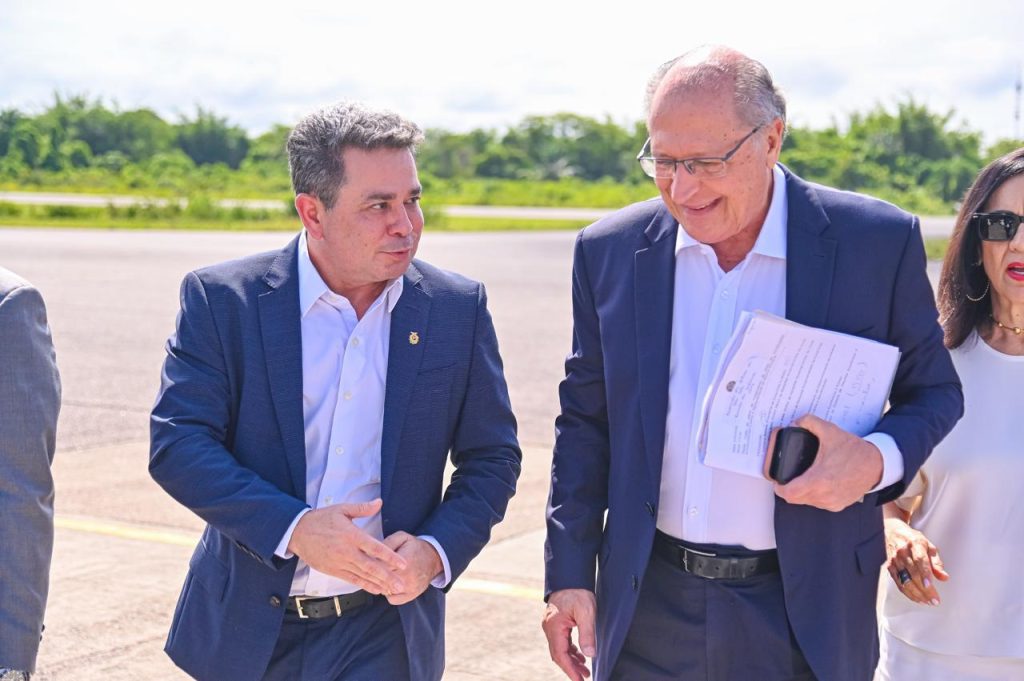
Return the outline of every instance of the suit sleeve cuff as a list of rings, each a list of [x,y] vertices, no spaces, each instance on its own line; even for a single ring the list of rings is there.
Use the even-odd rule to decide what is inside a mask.
[[[902,480],[904,473],[904,464],[902,455],[894,439],[886,433],[875,432],[865,436],[864,440],[876,446],[881,453],[883,470],[880,482],[869,492],[876,492],[892,485]]]
[[[440,589],[446,588],[451,581],[451,568],[446,554],[438,541],[432,536],[423,535],[418,538],[431,544],[437,552],[441,560],[443,567],[443,572],[436,575],[430,585]]]
[[[295,554],[287,549],[295,528],[302,517],[313,509],[307,508],[298,513],[286,531],[283,537],[275,550],[274,555],[285,560],[291,559]]]

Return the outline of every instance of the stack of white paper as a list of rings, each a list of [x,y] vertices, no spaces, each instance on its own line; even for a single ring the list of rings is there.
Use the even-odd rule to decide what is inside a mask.
[[[699,454],[705,465],[762,478],[764,460],[771,430],[791,423],[804,414],[813,414],[861,437],[873,431],[884,409],[900,357],[899,348],[859,337],[805,326],[759,311],[743,314],[724,352],[704,400],[697,440]]]

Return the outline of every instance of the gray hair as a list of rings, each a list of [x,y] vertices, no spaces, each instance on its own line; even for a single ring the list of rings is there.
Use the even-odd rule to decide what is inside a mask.
[[[342,102],[321,108],[303,117],[289,135],[286,145],[292,182],[295,194],[304,193],[318,197],[328,210],[333,207],[339,189],[345,181],[344,150],[348,148],[372,150],[381,148],[413,150],[423,139],[423,134],[417,125],[388,110],[370,108],[355,102]]]
[[[680,61],[692,59],[699,54],[706,54],[702,60],[693,64],[687,71],[684,78],[677,88],[691,91],[710,90],[726,84],[730,84],[737,113],[744,122],[752,126],[762,125],[778,117],[783,122],[783,135],[786,130],[786,103],[783,93],[774,83],[771,75],[764,65],[757,61],[727,48],[703,46],[687,52],[661,65],[649,79],[645,96],[645,112],[650,115],[653,98],[665,77]]]

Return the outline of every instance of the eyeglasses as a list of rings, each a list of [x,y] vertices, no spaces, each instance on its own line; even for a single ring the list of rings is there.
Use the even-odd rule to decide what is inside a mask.
[[[676,159],[646,155],[650,150],[650,138],[648,138],[637,157],[642,169],[649,177],[657,179],[670,179],[674,177],[678,165],[682,165],[689,174],[699,178],[708,178],[721,177],[727,173],[727,163],[730,159],[750,137],[763,127],[763,124],[754,128],[735,145],[731,150],[721,157],[698,157],[683,159]]]
[[[1008,211],[997,211],[989,213],[975,213],[971,215],[970,222],[971,227],[976,229],[981,240],[988,241],[1010,241],[1014,239],[1017,233],[1019,225],[1024,221],[1024,217]]]

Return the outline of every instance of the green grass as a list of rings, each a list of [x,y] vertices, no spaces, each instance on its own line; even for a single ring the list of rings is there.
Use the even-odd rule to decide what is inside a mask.
[[[239,230],[294,230],[298,228],[297,218],[284,211],[218,207],[205,198],[199,198],[185,208],[176,204],[170,205],[141,204],[123,207],[107,206],[23,205],[0,201],[0,225],[21,226],[121,229]]]
[[[209,231],[223,230],[228,231],[297,231],[300,226],[296,218],[285,218],[257,222],[229,220],[172,219],[162,218],[146,220],[98,216],[86,218],[55,219],[38,216],[29,216],[18,218],[0,215],[0,226],[35,227],[49,227],[95,229],[154,230]]]
[[[933,238],[925,238],[924,242],[927,258],[931,261],[940,261],[944,259],[949,243],[949,238],[931,237]]]
[[[449,205],[479,205],[600,208],[617,208],[655,196],[658,192],[652,181],[644,181],[638,184],[609,181],[584,181],[577,178],[565,178],[558,180],[518,180],[479,178],[448,180],[424,177],[425,196],[434,201]]]
[[[0,215],[0,226],[89,228],[102,229],[208,231],[213,230],[236,231],[297,231],[301,226],[295,217],[257,221],[245,220],[206,220],[182,217],[178,219],[159,218],[146,220],[142,219],[114,218],[103,216],[57,218],[34,215],[18,217]],[[555,230],[579,230],[588,222],[557,220],[500,219],[486,218],[460,218],[448,218],[440,223],[426,223],[425,230],[436,232],[528,231]]]
[[[591,182],[573,178],[557,180],[521,180],[486,178],[450,179],[437,178],[423,172],[420,179],[424,186],[424,196],[433,202],[451,205],[496,205],[557,207],[616,208],[657,195],[657,190],[653,183],[646,180],[637,184],[604,180]],[[0,181],[0,191],[52,193],[70,193],[169,198],[178,198],[188,195],[205,195],[214,200],[225,198],[244,199],[264,199],[290,201],[292,194],[288,189],[288,176],[265,178],[247,175],[241,171],[233,171],[216,181],[204,181],[201,177],[171,178],[164,181],[143,177],[139,183],[128,183],[114,174],[95,172],[50,173],[37,171],[31,177],[13,181]]]
[[[488,218],[462,217],[445,217],[438,221],[427,221],[425,229],[435,231],[468,232],[494,231],[580,230],[592,221],[560,220]]]
[[[226,170],[209,175],[200,169],[187,174],[173,173],[154,176],[137,169],[126,174],[94,168],[84,168],[57,172],[33,170],[22,176],[0,179],[0,191],[56,193],[70,193],[175,198],[191,194],[205,194],[216,198],[275,199],[288,200],[292,195],[288,172],[277,173],[272,177],[263,177],[257,173]]]
[[[205,200],[192,202],[189,207],[145,205],[123,207],[39,206],[0,202],[0,225],[35,227],[56,227],[141,230],[146,229],[174,230],[279,231],[296,231],[300,225],[298,218],[285,212],[236,208],[219,208]],[[462,232],[495,231],[577,230],[586,225],[589,221],[455,217],[444,216],[437,209],[426,209],[426,228],[431,231]]]

